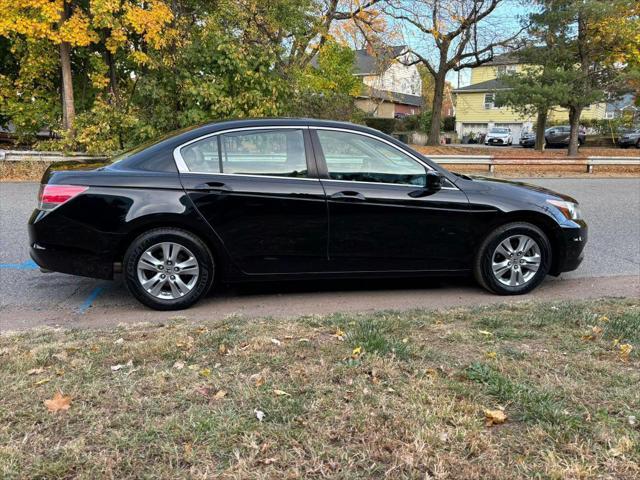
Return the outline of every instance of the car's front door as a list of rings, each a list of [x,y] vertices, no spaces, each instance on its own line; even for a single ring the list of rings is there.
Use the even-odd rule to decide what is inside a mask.
[[[244,272],[250,274],[296,273],[322,271],[326,265],[327,231],[327,209],[323,188],[316,176],[307,127],[274,127],[223,132],[191,142],[176,151],[182,161],[181,181],[189,197],[220,238],[235,264]]]
[[[429,271],[466,269],[470,263],[469,203],[465,194],[448,181],[441,190],[426,195],[424,190],[427,166],[394,144],[369,134],[337,129],[325,129],[318,127],[311,130],[319,171],[327,197],[329,212],[329,267],[337,271]]]

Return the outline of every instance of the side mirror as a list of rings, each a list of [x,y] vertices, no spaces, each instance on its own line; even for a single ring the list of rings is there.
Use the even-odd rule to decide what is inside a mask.
[[[429,170],[426,174],[426,182],[425,189],[430,193],[434,193],[442,189],[442,178],[441,174],[435,171]]]
[[[430,170],[425,173],[425,184],[422,188],[413,191],[407,194],[413,198],[418,198],[427,196],[432,194],[442,189],[442,179],[441,175],[437,172]]]

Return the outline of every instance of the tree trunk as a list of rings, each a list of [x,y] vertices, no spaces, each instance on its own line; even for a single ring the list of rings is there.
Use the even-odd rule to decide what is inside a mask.
[[[582,110],[582,107],[569,107],[570,135],[568,151],[568,156],[578,156],[579,140],[579,136],[580,118]]]
[[[108,68],[110,84],[109,82],[109,92],[112,96],[114,102],[118,103],[118,94],[117,77],[114,59],[112,53],[105,46],[105,54],[104,58]]]
[[[431,127],[428,138],[428,145],[440,145],[441,116],[444,94],[446,76],[446,72],[441,69],[434,78],[434,90],[431,115]]]
[[[75,111],[73,87],[71,64],[71,45],[67,42],[61,42],[59,47],[62,83],[62,94],[63,128],[72,138],[74,134],[73,128],[75,116]],[[68,19],[69,13],[66,2],[62,10],[60,24],[62,25]]]
[[[548,113],[548,109],[538,111],[536,123],[536,131],[535,150],[542,152],[545,148],[545,134],[546,124]]]

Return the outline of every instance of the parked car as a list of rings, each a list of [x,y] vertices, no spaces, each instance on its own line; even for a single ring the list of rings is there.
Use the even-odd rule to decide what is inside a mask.
[[[519,142],[520,145],[525,148],[531,148],[535,146],[536,135],[535,132],[525,132],[521,134],[521,136]]]
[[[640,149],[640,129],[636,129],[634,130],[628,131],[620,136],[618,139],[618,146],[622,148],[627,148],[631,146],[635,146]]]
[[[545,139],[547,147],[568,147],[570,138],[570,126],[565,125],[563,126],[557,126],[548,128],[545,132]],[[584,145],[586,138],[586,130],[581,126],[578,135],[578,141],[580,146]]]
[[[105,162],[65,162],[53,164],[44,174],[36,208],[29,221],[30,255],[42,269],[111,280],[120,271],[131,294],[146,306],[161,310],[184,309],[203,297],[215,283],[273,279],[320,279],[472,274],[483,287],[499,295],[528,293],[547,277],[579,267],[588,230],[574,198],[528,184],[454,174],[395,139],[376,130],[348,123],[298,119],[264,119],[213,123],[180,132]]]
[[[494,127],[489,130],[484,139],[484,145],[512,145],[513,140],[510,128],[498,127]]]

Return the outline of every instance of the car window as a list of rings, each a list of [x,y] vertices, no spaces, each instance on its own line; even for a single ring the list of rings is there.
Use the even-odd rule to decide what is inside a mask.
[[[188,145],[182,148],[180,153],[188,169],[193,172],[216,173],[220,173],[220,161],[218,147],[218,136],[211,136]]]
[[[222,173],[261,175],[292,177],[307,177],[307,169],[303,131],[295,129],[277,129],[273,130],[260,130],[236,132],[221,135],[221,157]]]
[[[406,184],[424,186],[426,181],[426,170],[424,166],[399,150],[377,139],[353,133],[325,130],[317,130],[318,135],[330,178],[336,180]]]

